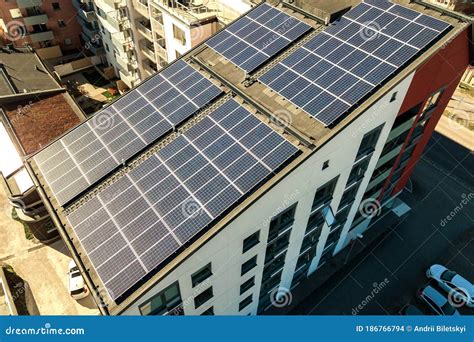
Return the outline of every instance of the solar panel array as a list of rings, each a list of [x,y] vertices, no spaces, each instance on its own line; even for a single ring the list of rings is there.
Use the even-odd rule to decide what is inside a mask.
[[[222,93],[218,87],[185,62],[180,60],[124,96],[110,106],[99,112],[93,117],[35,156],[34,159],[59,204],[64,205],[123,163],[172,130]]]
[[[257,68],[305,33],[309,31],[311,27],[298,19],[287,14],[265,3],[257,7],[247,15],[243,17],[209,40],[206,44],[239,67],[247,72],[251,72]]]
[[[446,32],[451,27],[447,23],[404,7],[384,0],[370,0],[357,6],[329,27],[263,75],[259,80],[322,123],[328,126],[335,122],[404,66],[409,61]]]
[[[112,299],[116,300],[143,278],[235,204],[297,153],[298,149],[232,99],[228,100],[212,113],[133,170],[122,177],[91,200],[68,215],[67,219],[75,232]]]

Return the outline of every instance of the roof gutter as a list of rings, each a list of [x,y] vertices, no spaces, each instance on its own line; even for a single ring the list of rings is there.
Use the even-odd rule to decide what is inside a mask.
[[[102,304],[102,299],[98,296],[95,288],[94,283],[80,257],[72,242],[69,237],[56,212],[52,206],[46,194],[43,189],[40,185],[35,173],[33,171],[29,162],[25,162],[26,169],[27,169],[44,204],[46,209],[58,230],[59,233],[67,247],[71,252],[73,259],[80,270],[82,274],[87,285],[91,291],[91,294],[94,300],[102,315],[108,316],[110,314],[106,306],[107,305]]]

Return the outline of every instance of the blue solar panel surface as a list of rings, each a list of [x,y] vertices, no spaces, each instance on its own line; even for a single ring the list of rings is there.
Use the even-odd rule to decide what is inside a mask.
[[[311,29],[311,26],[265,3],[259,6],[248,14],[237,21],[224,30],[207,41],[207,45],[231,61],[246,72],[252,72],[268,60]]]
[[[343,16],[340,21],[334,23],[261,77],[259,80],[322,123],[328,126],[340,119],[364,98],[380,86],[414,57],[444,34],[451,26],[445,22],[384,0],[370,0],[357,6]]]
[[[59,204],[64,205],[120,165],[172,130],[221,94],[221,90],[199,72],[183,61],[179,60],[168,68],[153,77],[125,95],[110,106],[99,112],[93,117],[33,157],[36,163]]]
[[[113,300],[118,298],[214,221],[232,207],[281,166],[297,154],[298,149],[236,102],[229,100],[136,168],[122,177],[91,200],[68,215],[68,220]]]

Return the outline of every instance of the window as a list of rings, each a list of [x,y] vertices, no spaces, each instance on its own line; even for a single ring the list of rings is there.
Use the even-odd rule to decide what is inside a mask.
[[[348,186],[363,178],[368,167],[370,162],[370,159],[366,159],[361,162],[355,165],[352,170],[349,176],[348,182],[347,184]]]
[[[258,244],[259,244],[260,240],[259,239],[260,235],[260,231],[258,231],[245,239],[243,243],[243,253],[247,252],[249,250]]]
[[[211,287],[209,288],[197,296],[196,296],[194,300],[196,309],[203,305],[213,297],[213,288]]]
[[[62,9],[61,8],[59,2],[53,2],[52,5],[52,7],[54,11],[58,11]]]
[[[442,95],[444,91],[444,89],[441,89],[432,95],[427,101],[423,110],[423,113],[429,111],[437,106]]]
[[[286,252],[280,255],[276,258],[270,263],[264,267],[263,275],[263,279],[265,280],[269,278],[275,273],[276,273],[284,268],[285,262]]]
[[[13,20],[14,19],[21,18],[22,16],[21,10],[18,8],[13,8],[15,9],[10,9],[10,14]]]
[[[242,284],[241,283],[240,290],[240,295],[244,294],[246,292],[255,285],[255,276],[254,276],[248,280]]]
[[[66,27],[66,24],[64,20],[63,19],[59,19],[58,22],[58,26],[61,27]]]
[[[392,95],[391,100],[390,98],[390,102],[392,102],[396,101],[398,93],[399,92],[394,92]]]
[[[325,161],[323,165],[322,170],[327,170],[325,169],[329,168],[330,161],[328,160],[329,161]]]
[[[283,212],[272,220],[270,224],[270,228],[268,240],[270,241],[276,238],[280,233],[284,231],[288,228],[293,224],[296,208],[296,204]]]
[[[239,307],[239,311],[241,311],[245,308],[252,303],[253,299],[252,301],[252,295],[249,296],[242,301],[240,302]]]
[[[316,209],[317,208],[330,201],[331,200],[337,183],[338,177],[335,178],[318,189],[315,195],[315,197],[313,203],[312,210]]]
[[[204,267],[195,273],[191,276],[192,282],[192,286],[195,287],[203,282],[211,276],[212,276],[212,267],[210,262],[209,264]]]
[[[64,44],[70,46],[68,45],[72,45],[72,40],[69,38],[65,38],[64,40]]]
[[[242,265],[241,270],[241,276],[245,275],[247,273],[257,265],[257,256],[255,256],[249,260]]]
[[[307,233],[314,230],[318,228],[322,228],[322,227],[325,222],[324,216],[323,215],[321,211],[316,211],[318,212],[313,213],[309,218],[306,231]]]
[[[374,151],[380,136],[381,132],[383,128],[383,124],[365,135],[362,140],[356,159],[358,159],[363,156],[371,153]]]
[[[342,207],[349,204],[353,202],[356,196],[360,186],[360,183],[357,184],[353,186],[348,189],[346,189],[343,195],[341,200],[340,207]]]
[[[179,284],[176,282],[155,296],[148,302],[144,304],[140,307],[140,311],[142,315],[162,315],[166,314],[174,309],[180,305],[182,301],[179,289]]]
[[[263,294],[267,293],[275,288],[281,282],[281,278],[282,272],[279,272],[278,274],[270,278],[262,283],[261,294],[262,297],[263,295]]]
[[[201,315],[202,316],[210,316],[214,315],[214,309],[215,308],[211,307],[210,308],[204,311]]]
[[[173,23],[173,28],[174,38],[180,42],[181,42],[182,45],[186,45],[186,36],[185,32],[175,25]]]
[[[393,126],[392,130],[404,124],[408,121],[415,118],[417,116],[421,109],[424,103],[420,103],[410,109],[397,117]]]
[[[265,263],[266,263],[272,260],[273,258],[286,249],[289,244],[290,234],[289,230],[288,232],[279,237],[268,244],[266,251],[265,259]]]

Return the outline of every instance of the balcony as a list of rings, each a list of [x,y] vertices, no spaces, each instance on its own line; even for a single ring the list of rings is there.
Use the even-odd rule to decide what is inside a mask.
[[[218,12],[218,6],[216,2],[212,0],[205,2],[201,5],[192,5],[192,1],[188,0],[155,0],[155,4],[159,6],[172,13],[178,17],[182,19],[189,24],[206,20],[216,16]]]
[[[121,51],[126,52],[131,51],[133,48],[133,42],[131,36],[125,36],[127,35],[123,32],[112,33],[112,42],[115,47]]]
[[[150,41],[153,42],[153,35],[151,27],[150,21],[145,19],[139,19],[138,21],[137,19],[136,25],[139,32],[146,38]]]
[[[161,58],[167,62],[168,62],[168,52],[167,54],[166,46],[163,46],[162,43],[164,43],[164,39],[156,42],[155,47],[158,54]]]
[[[154,47],[152,43],[147,43],[149,42],[142,41],[142,42],[140,45],[140,49],[143,54],[152,61],[155,62],[156,60],[156,56],[154,51]]]
[[[139,83],[138,73],[131,73],[120,70],[119,72],[119,76],[122,81],[131,89],[132,88]]]
[[[147,61],[144,61],[143,66],[144,71],[148,74],[146,75],[149,76],[153,75],[159,71],[158,67],[155,63]]]
[[[38,14],[29,16],[23,18],[25,26],[29,26],[45,24],[48,22],[48,16],[45,14]]]
[[[148,1],[146,0],[134,0],[133,3],[134,3],[134,7],[138,13],[145,17],[147,17],[149,16],[148,7]]]
[[[79,17],[85,21],[90,22],[95,20],[96,16],[94,8],[92,2],[83,2],[80,0],[73,0],[73,5],[77,10]]]
[[[126,7],[126,0],[100,0],[102,1],[110,7],[114,9],[118,9],[121,8]]]
[[[17,0],[17,7],[20,8],[28,8],[33,7],[40,6],[44,3],[43,2],[42,0]]]
[[[40,42],[52,40],[54,39],[54,36],[53,31],[44,31],[42,32],[31,32],[27,35],[30,37],[31,42],[35,43]]]
[[[78,21],[82,28],[83,33],[87,35],[89,38],[89,40],[97,40],[99,36],[99,32],[97,27],[93,26],[91,23],[87,22],[82,19],[79,19]]]

